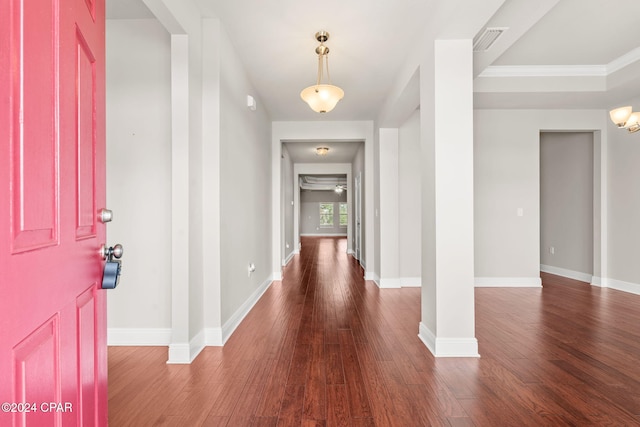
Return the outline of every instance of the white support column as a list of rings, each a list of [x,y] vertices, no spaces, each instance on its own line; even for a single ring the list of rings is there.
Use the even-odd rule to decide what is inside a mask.
[[[189,191],[189,73],[188,60],[189,39],[187,35],[171,35],[171,88],[172,110],[172,335],[169,347],[169,358],[167,363],[190,363],[189,328]]]
[[[400,288],[399,263],[399,214],[398,209],[399,181],[398,146],[399,134],[396,128],[379,129],[380,156],[379,157],[380,193],[380,272],[379,287],[384,288]]]
[[[473,181],[473,124],[472,47],[471,40],[435,40],[433,57],[427,58],[421,67],[421,144],[423,160],[423,258],[422,317],[419,336],[436,357],[478,357],[478,350],[475,335],[474,291],[474,226]]]

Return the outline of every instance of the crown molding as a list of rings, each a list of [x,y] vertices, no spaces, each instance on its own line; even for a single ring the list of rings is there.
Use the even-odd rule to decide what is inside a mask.
[[[606,65],[607,70],[607,74],[612,74],[636,62],[640,61],[640,46],[623,55],[617,58]]]
[[[478,77],[607,77],[607,65],[577,65],[575,66],[567,65],[561,66],[488,66]]]
[[[478,77],[605,77],[639,61],[640,61],[640,46],[604,65],[558,65],[560,66],[549,65],[488,66]]]

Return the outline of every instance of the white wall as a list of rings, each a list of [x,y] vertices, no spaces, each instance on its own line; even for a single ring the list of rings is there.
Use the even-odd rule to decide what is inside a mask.
[[[420,151],[420,114],[416,110],[399,129],[398,162],[399,181],[398,196],[399,224],[398,228],[399,236],[399,271],[401,286],[420,285],[421,277],[421,174]]]
[[[171,172],[170,59],[170,36],[156,20],[108,20],[106,33],[107,65],[107,205],[114,213],[114,221],[107,226],[108,244],[122,243],[124,247],[123,272],[118,289],[108,292],[108,324],[111,342],[127,343],[128,334],[120,328],[153,330],[168,340],[167,331],[171,324]]]
[[[270,144],[271,128],[269,116],[247,77],[242,64],[225,32],[221,30],[219,43],[220,53],[220,191],[221,227],[220,231],[221,257],[221,279],[222,325],[226,323],[258,290],[271,282],[271,213],[272,209],[271,188],[271,149]],[[250,111],[246,105],[246,95],[253,95],[257,101],[257,111]],[[250,262],[256,265],[256,271],[248,278],[247,267]]]
[[[593,133],[566,133],[542,132],[540,137],[541,245],[541,270],[553,273],[559,273],[590,282],[593,270]]]
[[[339,202],[347,203],[347,190],[338,195],[335,191],[300,191],[300,235],[347,235],[347,227],[339,227]],[[334,203],[334,227],[320,227],[319,203]]]
[[[170,3],[162,1],[150,3],[150,7],[163,23],[128,21],[110,23],[108,66],[111,70],[108,83],[109,141],[116,149],[111,149],[110,162],[117,156],[112,188],[122,190],[110,194],[117,220],[119,210],[129,209],[127,229],[113,231],[115,240],[120,232],[132,264],[128,275],[143,285],[139,292],[110,304],[110,330],[132,338],[130,344],[169,344],[169,363],[189,363],[207,345],[221,345],[271,282],[271,177],[270,118],[247,79],[243,68],[218,20],[202,20],[192,2]],[[258,111],[250,111],[246,106],[246,95],[257,97]],[[255,263],[256,271],[248,278],[248,263]],[[141,234],[141,238],[129,244],[124,240]],[[173,32],[170,37],[162,27]],[[212,48],[202,50],[203,43]]]
[[[609,236],[608,243],[609,255],[608,286],[614,287],[636,293],[640,293],[640,264],[638,260],[638,242],[640,242],[640,192],[637,187],[640,182],[640,169],[637,164],[640,157],[640,133],[630,134],[625,130],[617,129],[612,123],[608,123],[609,127],[609,181],[608,218]],[[636,111],[640,109],[640,97],[618,105],[632,105]]]
[[[474,115],[475,265],[476,286],[539,286],[540,250],[540,160],[539,151],[541,131],[596,131],[601,137],[594,154],[594,162],[600,166],[603,176],[599,176],[600,172],[595,173],[594,179],[603,185],[596,187],[597,199],[607,200],[606,165],[607,133],[607,113],[603,110],[475,110]],[[607,233],[606,207],[594,206],[594,240]],[[606,276],[606,257],[597,257],[594,253],[594,260],[600,260],[593,268]],[[606,243],[597,246],[606,250]],[[518,216],[518,209],[522,209],[522,216]]]
[[[379,274],[378,286],[383,287],[400,287],[399,274],[399,218],[398,195],[399,186],[398,159],[398,128],[384,128],[379,130],[379,139],[378,174],[379,190],[377,223],[379,227]]]

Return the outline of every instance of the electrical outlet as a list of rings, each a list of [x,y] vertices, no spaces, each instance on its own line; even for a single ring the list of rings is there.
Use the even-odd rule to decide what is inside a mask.
[[[551,255],[555,254],[555,249],[552,245],[549,249],[550,254],[553,254]]]
[[[253,263],[249,263],[248,268],[248,277],[251,277],[251,275],[256,269],[255,265]]]

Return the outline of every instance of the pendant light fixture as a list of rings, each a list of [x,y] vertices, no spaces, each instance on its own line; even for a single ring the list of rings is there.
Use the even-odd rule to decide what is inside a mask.
[[[315,50],[318,56],[318,72],[316,84],[306,88],[300,93],[301,97],[310,107],[314,111],[320,113],[325,113],[331,111],[344,96],[344,91],[340,88],[331,84],[330,79],[328,61],[329,48],[323,44],[329,39],[329,33],[325,31],[320,31],[315,34],[316,40],[321,43]],[[323,83],[324,72],[326,68],[326,73],[327,83]]]

